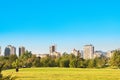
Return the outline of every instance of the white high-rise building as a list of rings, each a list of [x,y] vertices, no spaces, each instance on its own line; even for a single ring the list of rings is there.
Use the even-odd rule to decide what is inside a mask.
[[[93,59],[94,57],[94,46],[92,45],[85,45],[84,47],[84,51],[83,58],[86,59]]]
[[[50,56],[53,57],[60,57],[61,56],[60,52],[58,52],[56,51],[56,47],[57,46],[53,45],[49,47],[50,51]]]
[[[19,46],[19,56],[20,56],[25,53],[25,47],[21,46],[20,48]]]
[[[56,47],[57,46],[53,45],[49,47],[50,53],[50,55],[55,55],[52,53],[56,52]]]
[[[5,56],[10,56],[8,55],[16,54],[16,48],[14,46],[8,45],[5,49],[5,53],[4,51]]]
[[[72,54],[76,56],[76,57],[79,56],[81,57],[81,54],[79,50],[73,49],[71,53]]]
[[[16,53],[16,49],[13,45],[11,49],[11,54],[15,55]]]

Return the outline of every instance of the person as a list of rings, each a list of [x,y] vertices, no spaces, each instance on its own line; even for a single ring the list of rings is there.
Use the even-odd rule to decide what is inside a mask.
[[[16,66],[16,72],[20,71],[19,70],[18,66],[17,68]]]

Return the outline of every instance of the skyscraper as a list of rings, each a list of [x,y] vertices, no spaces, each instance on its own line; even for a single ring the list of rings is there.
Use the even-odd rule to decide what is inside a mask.
[[[19,56],[20,56],[25,53],[25,47],[21,46],[20,48],[19,46]]]
[[[86,59],[93,59],[94,57],[94,46],[92,45],[85,45],[84,48],[84,53],[83,58]]]
[[[11,48],[11,53],[9,53],[15,55],[16,53],[16,49],[13,45]]]
[[[50,54],[56,52],[56,47],[57,46],[54,45],[50,46]]]
[[[5,49],[5,53],[4,51],[5,56],[10,56],[8,55],[16,54],[16,48],[14,46],[8,45]]]
[[[81,54],[79,50],[73,49],[71,53],[72,54],[76,56],[77,58],[77,56],[81,57]]]
[[[50,56],[53,57],[60,57],[61,56],[60,52],[58,52],[56,51],[56,47],[57,46],[53,45],[49,47],[50,49]]]
[[[5,50],[4,54],[5,56],[9,56],[10,54],[10,48],[6,47]]]

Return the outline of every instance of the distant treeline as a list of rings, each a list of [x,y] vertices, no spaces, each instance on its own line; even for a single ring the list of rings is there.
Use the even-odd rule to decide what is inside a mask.
[[[102,68],[109,67],[116,68],[120,68],[120,51],[116,50],[111,58],[106,58],[105,56],[97,57],[93,59],[86,60],[82,58],[79,56],[77,56],[77,57],[72,54],[65,53],[64,52],[62,56],[58,58],[49,56],[43,58],[37,57],[34,55],[33,56],[31,52],[27,51],[22,55],[19,57],[18,57],[15,55],[11,55],[7,57],[3,56],[0,56],[0,64],[3,63],[5,64],[3,68],[4,69],[9,69],[18,67],[21,68],[25,67],[23,68],[38,67],[59,67],[74,68]]]

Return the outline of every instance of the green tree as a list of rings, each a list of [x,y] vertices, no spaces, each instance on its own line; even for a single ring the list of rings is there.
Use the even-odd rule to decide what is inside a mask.
[[[78,62],[76,58],[75,58],[71,60],[70,61],[69,67],[70,66],[72,68],[77,68],[77,64]]]
[[[33,62],[31,58],[32,58],[32,54],[31,51],[26,51],[25,53],[21,55],[19,59],[20,59],[20,63],[21,67],[31,67],[32,66],[32,62]]]
[[[40,62],[42,67],[49,67],[49,61],[52,59],[49,57],[43,57],[45,58],[41,58]]]
[[[0,79],[4,78],[3,77],[2,73],[2,69],[5,63],[1,62],[0,65]]]
[[[20,71],[19,70],[19,60],[17,58],[12,64],[12,66],[16,68],[16,72]]]
[[[9,62],[11,63],[15,61],[17,59],[18,59],[17,55],[13,54],[9,56]]]
[[[12,77],[12,75],[4,76],[4,78],[2,72],[3,68],[4,64],[6,64],[4,62],[0,62],[0,80],[15,80],[16,78],[17,77]]]
[[[113,67],[120,68],[120,50],[116,50],[116,52],[115,50],[111,59],[111,66]]]
[[[104,57],[95,58],[94,60],[96,63],[96,68],[101,68],[106,67],[107,61],[106,57],[102,56]]]
[[[40,63],[40,58],[35,58],[35,59],[32,64],[34,67],[40,67],[41,66]]]
[[[17,58],[12,64],[13,67],[19,67],[19,60]]]
[[[94,59],[90,59],[88,62],[88,68],[95,68],[96,66],[96,61]]]
[[[61,58],[56,58],[55,60],[55,64],[56,66],[54,67],[60,67],[60,62]]]
[[[70,60],[68,59],[63,58],[63,59],[60,60],[60,67],[69,67]]]
[[[77,64],[77,68],[85,68],[84,60],[82,58],[78,60]]]

